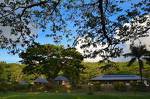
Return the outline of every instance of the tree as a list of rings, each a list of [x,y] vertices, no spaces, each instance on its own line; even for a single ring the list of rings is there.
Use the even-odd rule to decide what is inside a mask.
[[[30,77],[26,77],[26,75],[22,73],[24,72],[22,72],[24,67],[25,67],[25,65],[12,63],[7,65],[10,67],[8,67],[8,71],[10,75],[9,81],[14,82],[18,82],[22,80],[25,80]]]
[[[118,56],[122,49],[118,45],[123,43],[131,38],[122,27],[126,23],[130,23],[131,19],[136,18],[134,17],[139,16],[140,18],[149,13],[149,4],[148,0],[139,0],[135,2],[134,0],[92,0],[87,1],[85,0],[37,0],[26,0],[22,1],[18,0],[13,1],[9,0],[4,0],[4,2],[0,4],[1,5],[0,10],[1,10],[0,15],[0,26],[6,26],[11,27],[11,34],[18,38],[13,40],[6,37],[3,32],[1,28],[1,48],[14,48],[18,42],[21,42],[23,46],[26,45],[30,45],[35,38],[35,34],[32,34],[30,26],[32,25],[39,26],[37,27],[44,30],[49,28],[50,32],[47,36],[53,38],[57,42],[66,37],[70,39],[74,39],[68,37],[74,35],[74,29],[68,28],[74,26],[76,29],[77,35],[82,36],[90,37],[91,41],[87,42],[84,47],[87,47],[92,44],[95,48],[97,43],[101,45],[106,46],[106,48],[97,50],[93,53],[93,56],[99,54],[104,53],[104,51],[109,53],[108,57]],[[140,30],[141,31],[145,31],[138,34],[135,34],[137,38],[145,34],[148,29]],[[117,34],[116,32],[118,28],[123,30]],[[127,35],[125,39],[119,39],[123,37],[120,35]],[[122,7],[126,4],[130,5],[128,8]],[[73,33],[69,31],[73,29]],[[142,23],[146,20],[142,21]],[[68,26],[66,25],[71,24]],[[130,32],[133,34],[135,33]]]
[[[6,82],[4,81],[9,82],[19,82],[20,80],[24,80],[28,78],[30,78],[25,76],[27,75],[24,75],[22,71],[25,66],[23,65],[13,63],[9,64],[4,62],[0,62],[0,81],[3,82],[3,81]]]
[[[145,46],[146,45],[134,46],[136,45],[131,45],[130,48],[131,52],[129,53],[124,54],[125,57],[131,57],[131,59],[128,64],[128,66],[130,66],[136,61],[138,61],[139,67],[139,71],[141,79],[141,83],[143,83],[143,74],[144,64],[143,60],[147,61],[145,62],[149,64],[150,62],[150,51],[147,50]]]
[[[4,62],[0,62],[0,79],[2,82],[5,81],[10,81],[11,77],[10,68],[9,64],[8,64]]]
[[[24,72],[28,74],[34,74],[45,75],[48,79],[50,78],[52,79],[56,77],[61,72],[65,75],[69,76],[70,78],[74,76],[75,77],[77,77],[80,73],[82,71],[83,67],[81,64],[81,63],[83,59],[82,55],[74,49],[70,48],[68,48],[66,49],[61,46],[49,45],[51,44],[43,45],[35,44],[35,45],[28,47],[26,51],[21,53],[20,56],[23,59],[22,62],[23,63],[27,65],[24,69]]]
[[[3,70],[2,66],[1,65],[0,68],[0,80],[4,79],[2,78]]]
[[[75,48],[66,48],[68,49],[64,49],[63,53],[62,51],[62,56],[64,57],[63,62],[65,63],[62,63],[66,66],[64,67],[66,68],[62,69],[63,75],[64,75],[69,78],[72,83],[72,84],[76,85],[78,82],[80,78],[80,75],[83,71],[85,69],[83,65],[82,66],[83,57],[78,51],[77,52]]]

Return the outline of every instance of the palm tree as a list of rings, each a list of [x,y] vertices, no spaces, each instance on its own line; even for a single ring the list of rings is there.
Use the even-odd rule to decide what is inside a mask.
[[[150,64],[150,51],[147,50],[145,45],[142,45],[136,46],[132,44],[131,46],[130,44],[130,48],[131,52],[129,53],[124,54],[125,57],[131,57],[131,59],[128,64],[128,66],[130,66],[135,62],[137,61],[139,65],[139,71],[140,75],[141,83],[143,83],[143,72],[142,72],[144,68],[144,62],[142,61],[144,61],[148,64]]]

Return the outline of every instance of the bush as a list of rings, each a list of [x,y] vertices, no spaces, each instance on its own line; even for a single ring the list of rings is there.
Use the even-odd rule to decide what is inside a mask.
[[[0,92],[14,91],[26,91],[30,89],[31,85],[30,84],[26,84],[22,85],[15,82],[0,82]]]
[[[96,91],[101,91],[101,84],[99,83],[97,83],[93,85],[93,90]]]
[[[87,94],[89,95],[93,95],[94,94],[93,85],[94,84],[90,83],[88,85],[88,93]]]
[[[9,86],[8,83],[2,82],[0,84],[0,92],[5,92],[9,90]]]
[[[134,82],[132,83],[131,84],[131,89],[134,91],[139,91],[143,92],[150,91],[150,88],[146,86],[145,85],[140,83],[141,82],[138,83]]]
[[[117,82],[115,83],[114,84],[114,89],[118,91],[127,91],[127,85],[126,87],[125,83],[121,82]]]
[[[32,87],[32,91],[41,91],[39,92],[47,91],[46,85],[44,84],[34,84]]]
[[[30,89],[30,85],[29,84],[19,85],[21,84],[16,84],[13,89],[15,90],[13,91],[26,91]]]

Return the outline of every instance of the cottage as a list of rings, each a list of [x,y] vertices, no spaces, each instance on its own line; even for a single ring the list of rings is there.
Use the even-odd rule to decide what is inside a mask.
[[[58,84],[64,85],[68,84],[69,81],[66,77],[62,76],[57,76],[54,80],[58,82]]]
[[[49,82],[44,78],[38,78],[34,80],[34,83],[43,84],[47,84]]]

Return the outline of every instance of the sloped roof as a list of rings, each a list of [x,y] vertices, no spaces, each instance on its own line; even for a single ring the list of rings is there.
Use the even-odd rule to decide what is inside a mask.
[[[58,76],[53,80],[58,81],[68,81],[68,79],[66,77],[62,76]]]
[[[90,79],[93,81],[114,81],[117,80],[115,81],[122,80],[140,80],[141,79],[140,76],[134,75],[123,74],[123,75],[114,74],[112,75],[105,75],[97,76],[97,77]],[[145,78],[143,77],[143,79],[147,79]]]
[[[37,80],[36,78],[34,82],[41,83],[48,83],[48,81],[44,78],[37,78]]]
[[[19,83],[19,84],[24,85],[29,84],[27,81],[23,80],[22,79]]]

